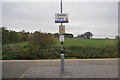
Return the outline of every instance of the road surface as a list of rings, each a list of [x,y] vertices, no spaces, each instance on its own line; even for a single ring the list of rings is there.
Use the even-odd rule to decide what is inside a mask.
[[[118,59],[70,59],[66,60],[65,61],[65,69],[64,74],[60,74],[60,60],[20,60],[22,61],[18,60],[9,60],[11,61],[7,60],[6,62],[6,60],[1,63],[3,63],[2,68],[3,66],[3,78],[20,78],[18,79],[25,78],[118,78]]]

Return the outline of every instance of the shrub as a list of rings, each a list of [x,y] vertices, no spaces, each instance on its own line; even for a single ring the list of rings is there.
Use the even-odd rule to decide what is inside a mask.
[[[53,35],[51,34],[44,33],[38,32],[37,31],[30,37],[29,42],[29,44],[33,46],[41,48],[48,47],[52,46],[52,45],[56,44],[56,41]]]
[[[3,47],[3,56],[2,56],[3,58],[2,59],[12,60],[13,59],[59,59],[60,57],[61,52],[61,48],[59,47],[48,47],[42,48],[31,46],[27,46],[23,47]],[[66,58],[69,57],[69,58],[72,57],[72,58],[75,57],[80,59],[91,58],[114,58],[118,57],[118,50],[117,46],[109,46],[105,48],[101,48],[87,47],[65,47],[64,49],[64,53]]]

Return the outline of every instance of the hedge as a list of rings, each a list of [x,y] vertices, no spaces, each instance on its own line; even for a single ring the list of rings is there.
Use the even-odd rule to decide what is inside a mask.
[[[23,59],[25,60],[28,59],[26,60],[30,59],[34,60],[35,59],[59,59],[60,57],[61,52],[61,48],[59,47],[54,47],[40,48],[28,46],[20,47],[13,46],[15,47],[13,47],[6,46],[2,48],[2,59],[5,60],[13,60],[20,59],[18,60]],[[118,47],[116,46],[108,46],[104,48],[100,48],[88,47],[78,47],[72,46],[74,47],[64,47],[64,51],[65,57],[73,57],[81,59],[94,58],[114,58],[118,57]]]

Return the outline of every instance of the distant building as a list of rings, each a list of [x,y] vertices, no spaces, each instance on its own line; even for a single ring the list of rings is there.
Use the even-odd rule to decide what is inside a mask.
[[[79,35],[75,38],[85,38],[84,34],[80,34],[82,35]]]
[[[110,39],[106,37],[105,39]]]
[[[73,34],[65,33],[64,36],[66,38],[73,38],[74,37]]]
[[[66,34],[63,34],[65,38],[73,38],[74,37],[73,34],[68,33],[64,33]],[[59,33],[55,33],[53,34],[55,37],[59,37]]]

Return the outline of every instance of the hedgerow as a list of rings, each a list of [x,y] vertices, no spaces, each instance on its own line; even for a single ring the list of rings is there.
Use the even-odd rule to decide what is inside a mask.
[[[6,46],[1,49],[3,49],[2,52],[2,59],[5,60],[23,59],[33,59],[31,60],[38,59],[59,59],[60,57],[61,52],[61,48],[59,47],[53,47],[39,48],[32,46],[16,47],[15,46],[13,47]],[[73,57],[81,59],[94,58],[114,58],[118,57],[118,47],[116,46],[108,46],[104,48],[87,47],[78,47],[72,46],[74,47],[64,47],[64,53],[66,58],[69,57]]]

